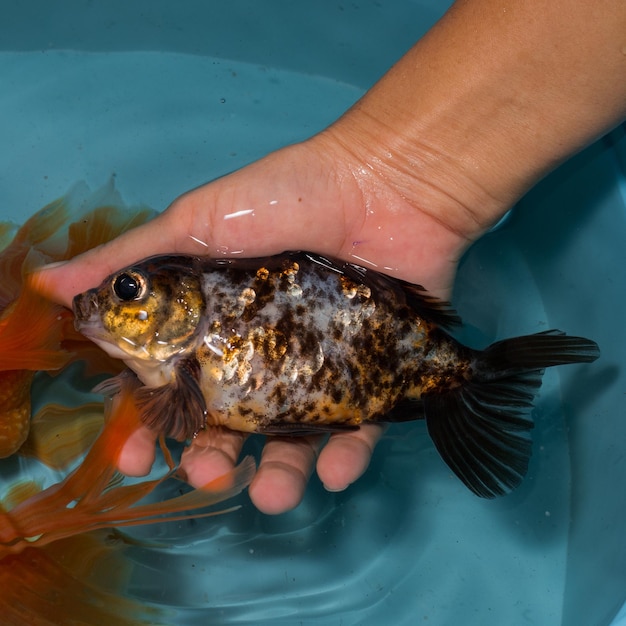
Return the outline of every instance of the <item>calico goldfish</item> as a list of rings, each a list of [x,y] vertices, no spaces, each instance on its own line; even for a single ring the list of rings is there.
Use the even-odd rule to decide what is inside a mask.
[[[527,470],[531,449],[529,412],[546,367],[571,363],[588,363],[600,356],[596,342],[554,330],[499,341],[481,351],[460,344],[449,332],[461,322],[449,305],[430,296],[423,288],[350,263],[306,252],[290,252],[262,259],[215,259],[181,255],[156,256],[115,272],[99,286],[76,296],[73,303],[76,329],[116,358],[122,359],[143,384],[134,393],[144,424],[160,433],[183,441],[208,425],[220,425],[234,430],[284,436],[352,430],[367,422],[393,422],[425,418],[429,435],[443,459],[473,493],[490,498],[510,491],[520,483]]]

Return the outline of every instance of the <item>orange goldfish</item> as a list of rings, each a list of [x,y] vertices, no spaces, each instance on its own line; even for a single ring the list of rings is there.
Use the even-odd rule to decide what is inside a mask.
[[[176,465],[162,442],[163,453],[171,469],[163,477],[125,485],[116,470],[118,458],[125,443],[139,425],[133,398],[133,379],[123,380],[119,395],[108,404],[94,403],[72,408],[46,404],[36,414],[31,432],[31,383],[38,369],[56,373],[75,360],[85,361],[85,374],[118,373],[121,366],[74,330],[71,313],[39,296],[31,271],[45,263],[64,260],[112,238],[151,217],[148,209],[128,210],[114,206],[120,202],[110,187],[89,197],[82,187],[42,210],[19,229],[0,223],[0,301],[0,457],[11,455],[24,444],[22,452],[62,471],[89,448],[82,462],[60,482],[43,490],[32,482],[17,484],[0,504],[0,620],[17,626],[57,624],[60,615],[70,623],[114,623],[119,624],[160,623],[161,611],[144,607],[117,594],[131,565],[111,541],[112,528],[220,514],[205,508],[235,496],[249,484],[256,468],[252,459],[247,457],[236,469],[198,489],[161,502],[140,502],[164,481],[177,477]]]
[[[100,351],[96,350],[73,329],[69,312],[45,299],[36,293],[28,273],[45,263],[63,261],[111,239],[125,231],[144,222],[154,213],[143,207],[130,210],[117,206],[121,200],[111,184],[90,196],[85,185],[78,185],[66,197],[51,203],[34,215],[14,233],[12,240],[7,243],[13,229],[5,223],[0,229],[0,241],[6,244],[0,253],[0,382],[0,459],[9,456],[19,449],[28,435],[31,409],[30,390],[35,370],[59,370],[72,360],[80,358],[88,362],[88,373],[119,372],[119,365]]]
[[[12,553],[17,553],[30,546],[43,546],[60,539],[97,529],[138,525],[156,521],[171,521],[213,515],[217,512],[199,513],[191,511],[207,507],[233,497],[242,491],[251,481],[256,466],[250,456],[231,472],[209,483],[203,487],[163,502],[136,504],[165,480],[177,474],[174,467],[163,477],[136,484],[111,486],[115,480],[118,457],[125,443],[140,424],[133,398],[136,382],[130,377],[121,378],[120,391],[110,406],[104,428],[80,465],[61,482],[27,498],[12,508],[0,512],[0,558]]]
[[[14,626],[56,626],[61,623],[68,624],[115,624],[119,626],[136,626],[140,624],[161,624],[166,622],[163,610],[123,597],[121,593],[132,566],[124,557],[120,549],[123,544],[109,533],[100,532],[80,535],[55,543],[43,549],[27,548],[22,553],[9,555],[0,561],[0,612],[2,623]]]

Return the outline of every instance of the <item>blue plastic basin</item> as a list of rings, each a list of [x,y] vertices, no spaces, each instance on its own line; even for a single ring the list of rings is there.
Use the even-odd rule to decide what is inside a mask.
[[[626,348],[624,313],[626,305],[626,137],[620,128],[561,167],[523,198],[504,224],[478,242],[462,260],[454,301],[468,325],[466,336],[476,344],[554,327],[595,339],[603,355],[594,365],[547,372],[535,411],[535,449],[528,478],[516,493],[493,502],[476,499],[454,478],[433,449],[422,423],[393,427],[377,450],[366,476],[343,494],[327,494],[313,478],[304,503],[294,512],[273,519],[257,513],[249,503],[231,516],[137,530],[137,538],[165,541],[171,548],[130,547],[127,555],[135,565],[126,594],[142,602],[171,609],[171,624],[414,624],[478,626],[512,624],[595,626],[626,624],[617,615],[626,597],[625,374],[621,366]],[[22,221],[81,179],[96,188],[115,175],[118,188],[128,203],[145,203],[160,210],[181,193],[323,128],[354,102],[446,9],[448,2],[421,1],[287,3],[279,0],[210,2],[64,0],[56,3],[29,1],[6,6],[0,24],[0,218]]]

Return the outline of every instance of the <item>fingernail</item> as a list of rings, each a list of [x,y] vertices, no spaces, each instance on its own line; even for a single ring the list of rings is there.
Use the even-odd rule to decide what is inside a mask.
[[[37,268],[36,271],[43,271],[60,267],[67,264],[69,262],[65,260],[63,261],[59,261],[46,264]]]
[[[333,493],[337,493],[345,491],[349,485],[343,486],[345,487],[336,488],[332,488],[324,484],[324,487],[326,491]]]

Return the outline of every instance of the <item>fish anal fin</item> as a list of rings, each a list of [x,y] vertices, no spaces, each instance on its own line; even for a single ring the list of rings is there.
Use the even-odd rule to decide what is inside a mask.
[[[140,387],[135,392],[135,399],[140,412],[142,422],[151,429],[165,436],[181,441],[192,437],[206,425],[206,403],[199,383],[200,369],[198,361],[194,358],[188,358],[180,361],[176,366],[174,379],[171,383],[158,387]]]
[[[403,399],[396,404],[392,409],[383,415],[380,419],[381,422],[388,422],[393,423],[411,421],[424,418],[424,405],[421,400]]]
[[[532,446],[530,435],[533,424],[529,414],[534,396],[541,383],[542,370],[534,370],[487,383],[472,383],[445,392],[425,395],[423,399],[428,431],[440,455],[450,468],[470,490],[480,497],[491,498],[508,493],[519,485],[527,472]]]

